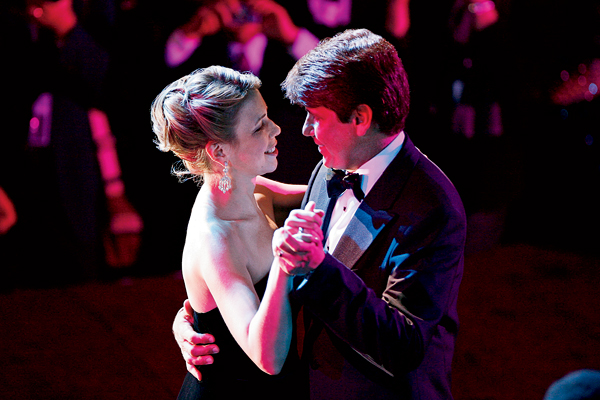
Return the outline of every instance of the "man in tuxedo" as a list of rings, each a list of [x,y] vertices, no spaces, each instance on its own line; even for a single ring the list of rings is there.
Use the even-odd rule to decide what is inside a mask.
[[[295,64],[282,85],[289,99],[308,111],[302,134],[312,137],[323,158],[313,171],[304,201],[315,201],[318,208],[327,209],[324,225],[326,257],[317,268],[307,273],[303,265],[287,267],[286,272],[299,277],[291,293],[292,303],[303,308],[297,327],[302,340],[302,358],[308,366],[311,399],[451,399],[450,373],[458,322],[456,304],[463,268],[466,220],[460,197],[447,177],[415,147],[403,129],[409,106],[409,90],[405,71],[394,47],[381,37],[363,29],[349,30],[321,43]],[[207,335],[192,334],[184,317],[185,312],[180,312],[174,323],[174,332],[189,365],[208,363],[215,345],[204,346]],[[274,243],[277,255],[291,251],[286,242]]]

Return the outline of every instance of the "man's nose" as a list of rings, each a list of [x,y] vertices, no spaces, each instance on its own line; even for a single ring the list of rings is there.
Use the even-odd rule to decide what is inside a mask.
[[[314,130],[311,120],[310,122],[308,116],[303,125],[302,132],[303,135],[309,137],[314,135]]]

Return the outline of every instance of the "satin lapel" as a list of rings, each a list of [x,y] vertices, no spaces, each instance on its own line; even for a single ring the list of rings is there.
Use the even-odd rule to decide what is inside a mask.
[[[318,172],[310,189],[309,200],[316,202],[316,208],[319,209],[326,210],[329,200],[327,193],[326,174],[327,168],[322,165]]]
[[[411,141],[407,135],[401,152],[386,169],[381,177],[364,200],[346,229],[332,255],[351,269],[369,246],[392,218],[393,214],[388,212],[401,194],[403,188],[418,160],[420,154]]]
[[[392,219],[392,216],[385,211],[375,211],[368,205],[366,201],[363,201],[341,238],[332,255],[349,268],[352,269],[354,265],[383,229],[388,222]]]

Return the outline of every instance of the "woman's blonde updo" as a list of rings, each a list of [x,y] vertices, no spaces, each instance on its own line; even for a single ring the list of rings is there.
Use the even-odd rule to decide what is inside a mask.
[[[204,148],[209,141],[235,143],[236,139],[234,128],[237,112],[251,89],[260,89],[261,81],[250,73],[241,73],[231,69],[219,66],[212,66],[204,69],[199,69],[167,86],[154,100],[151,107],[151,116],[153,132],[156,136],[155,141],[159,150],[166,152],[171,151],[183,161],[184,167],[172,172],[181,178],[192,176],[201,179],[203,173],[212,169],[210,161]]]

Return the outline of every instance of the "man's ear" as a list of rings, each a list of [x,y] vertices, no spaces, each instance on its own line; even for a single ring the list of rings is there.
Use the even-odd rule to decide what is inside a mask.
[[[363,104],[359,104],[353,113],[353,121],[357,129],[358,136],[364,136],[371,126],[373,119],[373,112],[370,106]]]

